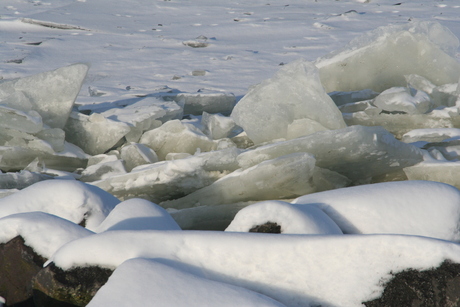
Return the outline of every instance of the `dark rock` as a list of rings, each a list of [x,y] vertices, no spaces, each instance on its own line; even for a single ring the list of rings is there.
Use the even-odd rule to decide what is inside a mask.
[[[281,233],[281,226],[276,223],[272,222],[268,222],[266,223],[261,225],[257,225],[250,229],[249,232],[269,233]]]
[[[46,260],[34,252],[32,248],[25,245],[23,237],[18,236],[4,244],[0,244],[0,296],[4,297],[8,306],[33,306],[31,281],[34,276],[41,270],[43,265]]]
[[[413,307],[424,306],[443,307],[460,306],[460,264],[444,261],[438,268],[422,271],[411,269],[395,274],[393,278],[385,285],[385,289],[381,297],[372,301],[362,303],[368,307],[378,307],[409,306]]]
[[[32,284],[34,295],[34,302],[37,307],[51,307],[86,306],[99,289],[106,283],[113,271],[95,266],[89,267],[80,267],[64,271],[52,263],[39,272],[33,279]]]

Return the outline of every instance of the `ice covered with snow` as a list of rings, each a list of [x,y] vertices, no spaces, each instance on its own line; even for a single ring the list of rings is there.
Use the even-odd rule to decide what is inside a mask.
[[[447,28],[435,21],[413,21],[406,24],[390,25],[381,27],[352,40],[349,44],[342,48],[318,59],[315,63],[318,66],[322,83],[328,92],[333,91],[351,91],[369,89],[380,92],[392,87],[406,85],[404,75],[416,74],[426,78],[435,85],[439,85],[458,82],[460,75],[460,63],[453,57],[459,45],[459,39]]]
[[[77,266],[97,265],[114,268],[131,258],[144,258],[159,259],[180,269],[203,274],[206,278],[242,287],[268,296],[288,306],[328,305],[333,306],[361,306],[361,302],[378,297],[383,290],[382,282],[390,278],[390,272],[396,273],[408,268],[422,268],[438,266],[444,259],[460,262],[460,247],[456,243],[424,237],[401,235],[292,235],[240,233],[204,231],[109,231],[70,242],[57,251],[51,259],[58,266],[65,269]]]
[[[298,60],[283,66],[273,77],[264,81],[253,88],[240,100],[233,110],[231,116],[236,123],[244,129],[250,139],[257,144],[281,138],[293,138],[324,130],[346,128],[340,112],[332,100],[326,93],[319,79],[317,68],[312,64],[303,60]]]
[[[365,234],[382,233],[418,235],[460,242],[459,222],[460,218],[460,194],[459,190],[449,185],[437,182],[421,181],[404,181],[400,182],[389,182],[351,187],[307,195],[297,198],[293,203],[320,208],[336,222],[345,234]]]
[[[232,118],[224,116],[220,114],[210,114],[206,112],[203,112],[201,120],[201,124],[203,127],[203,133],[212,139],[216,140],[228,137],[233,130],[236,129],[236,125]]]
[[[57,216],[53,214],[37,211],[30,211],[32,212],[16,213],[0,218],[0,243],[6,243],[17,236],[21,236],[24,240],[25,245],[29,246],[37,253],[43,257],[49,258],[62,246],[67,243],[80,238],[93,234],[93,232],[78,225],[66,219]]]
[[[284,234],[320,234],[324,235],[331,234],[343,234],[338,226],[331,218],[318,208],[311,206],[301,206],[281,201],[275,201],[271,200],[257,203],[240,210],[225,231],[240,232],[247,232],[254,227],[269,222],[275,223],[281,227],[280,231]]]
[[[132,306],[134,301],[139,306],[169,306],[182,307],[227,306],[280,307],[284,305],[264,295],[239,287],[208,279],[195,272],[187,272],[167,263],[161,263],[161,260],[143,259],[137,258],[125,262],[117,268],[104,286],[98,291],[96,295],[87,306],[91,307],[116,306]],[[126,280],[135,280],[138,281],[130,286],[126,284]]]
[[[41,181],[18,192],[0,199],[0,217],[5,217],[12,214],[18,213],[38,211],[44,212],[58,216],[77,224],[84,222],[87,229],[92,230],[100,224],[110,212],[120,201],[110,194],[96,187],[72,180],[56,180]]]
[[[384,91],[378,95],[375,99],[373,103],[376,107],[388,112],[397,112],[409,114],[422,114],[426,113],[432,109],[432,103],[431,99],[428,94],[422,91],[404,87],[393,87]]]
[[[432,129],[415,129],[410,131],[406,133],[402,136],[402,141],[407,143],[420,142],[418,141],[431,142],[440,142],[444,140],[453,138],[460,139],[460,128],[434,128]]]

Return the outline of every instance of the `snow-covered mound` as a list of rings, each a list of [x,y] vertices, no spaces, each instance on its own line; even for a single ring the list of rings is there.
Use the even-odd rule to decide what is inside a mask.
[[[321,208],[346,234],[364,234],[385,233],[419,235],[460,242],[460,191],[454,187],[446,184],[427,181],[404,181],[402,182],[391,182],[351,187],[307,195],[295,199],[292,203]]]

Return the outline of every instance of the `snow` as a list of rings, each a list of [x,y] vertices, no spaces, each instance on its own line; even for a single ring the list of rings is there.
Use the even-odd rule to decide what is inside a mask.
[[[216,0],[180,1],[127,0],[110,2],[99,0],[62,0],[48,1],[2,0],[0,26],[2,37],[0,72],[0,169],[0,203],[0,243],[19,235],[38,253],[63,268],[94,265],[116,269],[108,282],[96,295],[89,306],[181,306],[225,306],[357,306],[380,295],[392,272],[435,267],[447,259],[459,262],[459,170],[460,149],[458,135],[460,102],[459,71],[460,5],[454,0],[435,1],[343,0],[271,2],[259,0],[244,2]],[[282,235],[245,233],[254,225],[273,220],[282,226]],[[381,92],[390,90],[398,98],[387,100]],[[184,229],[223,230],[231,223],[227,231],[190,231]]]

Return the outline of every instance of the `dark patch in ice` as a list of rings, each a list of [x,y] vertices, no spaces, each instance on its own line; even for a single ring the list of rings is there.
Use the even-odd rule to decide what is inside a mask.
[[[266,222],[266,223],[261,225],[257,225],[250,229],[249,232],[269,233],[281,233],[281,226],[276,223],[272,222]]]

